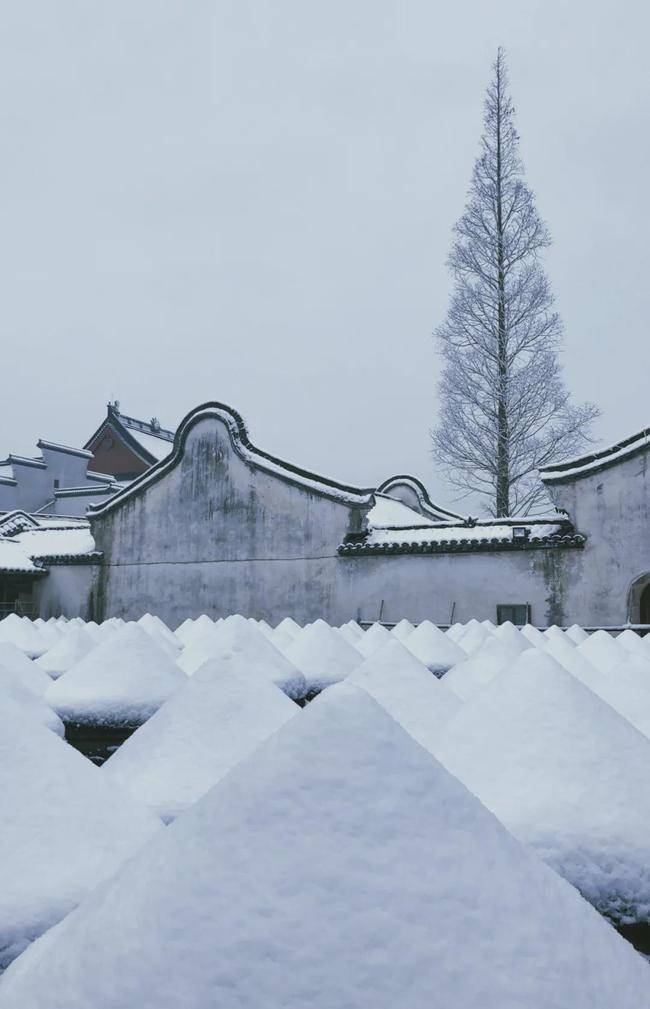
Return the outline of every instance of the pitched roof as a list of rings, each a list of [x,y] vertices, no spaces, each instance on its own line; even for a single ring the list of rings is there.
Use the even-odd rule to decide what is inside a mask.
[[[48,564],[65,562],[95,563],[102,557],[96,550],[88,521],[82,518],[69,517],[43,516],[22,511],[12,511],[0,515],[0,572],[13,572],[42,573]]]
[[[650,428],[646,428],[641,431],[609,447],[587,455],[564,461],[540,470],[540,477],[544,483],[559,483],[577,479],[597,473],[644,451],[650,447]]]
[[[136,453],[142,460],[152,466],[170,453],[174,437],[174,431],[163,428],[155,418],[148,422],[131,417],[121,413],[117,403],[109,403],[107,407],[107,415],[102,423],[85,444],[85,450],[100,436],[106,427],[111,427],[118,432],[130,449]]]

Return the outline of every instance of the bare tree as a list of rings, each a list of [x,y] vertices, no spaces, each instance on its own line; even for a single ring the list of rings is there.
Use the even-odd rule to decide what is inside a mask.
[[[488,500],[490,511],[498,516],[528,512],[544,498],[544,489],[536,472],[551,461],[579,452],[590,439],[590,425],[599,412],[593,404],[573,405],[563,382],[558,356],[563,326],[553,307],[553,296],[538,257],[550,244],[549,232],[537,213],[533,192],[525,184],[503,50],[499,48],[485,102],[481,152],[475,164],[465,211],[454,229],[455,240],[448,262],[455,284],[447,317],[435,333],[445,365],[439,387],[441,408],[438,425],[432,434],[434,455],[453,485]]]

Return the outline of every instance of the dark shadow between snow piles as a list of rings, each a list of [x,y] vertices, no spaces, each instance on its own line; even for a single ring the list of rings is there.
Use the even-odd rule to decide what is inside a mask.
[[[65,737],[67,742],[99,767],[136,731],[137,725],[122,725],[118,726],[83,724],[65,722]]]
[[[615,927],[618,933],[630,943],[636,950],[647,958],[650,958],[650,923],[646,922],[638,922],[630,924],[620,924]]]

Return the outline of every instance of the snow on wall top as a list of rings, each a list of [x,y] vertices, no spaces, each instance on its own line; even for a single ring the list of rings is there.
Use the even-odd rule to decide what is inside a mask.
[[[543,546],[560,546],[583,547],[585,538],[575,531],[569,520],[559,513],[550,516],[514,517],[495,519],[452,521],[440,523],[428,522],[418,513],[397,502],[389,502],[378,496],[377,503],[368,516],[368,535],[361,540],[346,541],[339,548],[339,554],[349,556],[372,552],[379,553],[432,552],[537,548]]]
[[[208,402],[197,407],[186,416],[177,429],[172,452],[104,504],[90,505],[88,510],[89,516],[103,515],[163,477],[178,464],[184,453],[187,436],[196,424],[207,419],[216,419],[224,422],[228,430],[233,448],[242,459],[259,469],[348,505],[370,506],[373,501],[374,488],[362,489],[342,484],[318,475],[280,459],[258,448],[250,441],[244,420],[234,409],[222,403]]]
[[[593,474],[614,465],[623,460],[646,450],[650,445],[650,427],[614,445],[594,453],[570,460],[564,461],[540,471],[540,477],[544,483],[558,483],[576,479]]]
[[[89,559],[97,556],[89,524],[85,519],[49,516],[31,515],[18,510],[0,515],[0,570],[7,572],[35,572],[43,570],[43,563],[51,558],[66,559]]]

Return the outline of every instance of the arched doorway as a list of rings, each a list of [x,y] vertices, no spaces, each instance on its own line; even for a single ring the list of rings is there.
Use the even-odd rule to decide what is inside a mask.
[[[650,583],[648,583],[642,590],[639,603],[639,623],[644,624],[650,624]]]
[[[635,580],[630,587],[628,598],[627,618],[630,623],[650,625],[650,573],[646,573]]]

